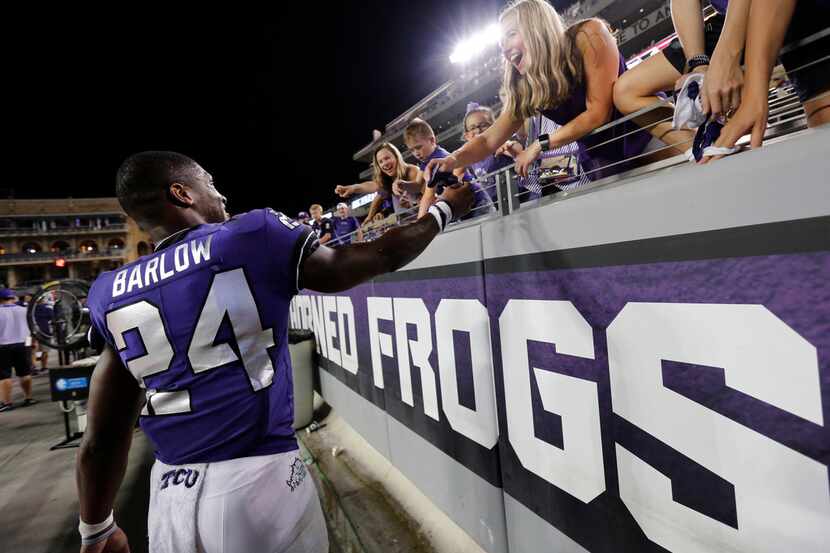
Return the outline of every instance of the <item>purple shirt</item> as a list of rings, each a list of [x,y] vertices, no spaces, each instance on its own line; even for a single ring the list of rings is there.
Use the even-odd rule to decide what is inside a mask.
[[[727,13],[728,0],[710,0],[710,3],[715,10],[719,13],[723,15]]]
[[[492,176],[482,180],[483,176],[496,171],[515,162],[511,157],[504,155],[491,155],[482,160],[472,164],[469,167],[478,183],[488,194],[493,202],[497,202],[496,177]]]
[[[319,243],[309,228],[267,208],[245,213],[220,224],[207,224],[185,229],[161,242],[157,251],[117,270],[103,273],[93,284],[87,299],[94,328],[119,355],[122,362],[146,391],[148,400],[140,419],[142,428],[155,445],[157,459],[169,464],[211,462],[294,450],[292,378],[287,335],[289,302],[298,290],[301,263]]]
[[[331,218],[334,229],[335,237],[339,238],[338,243],[341,244],[348,244],[352,241],[352,237],[346,237],[351,233],[356,231],[360,226],[356,218],[352,216],[348,216],[345,218],[341,218],[338,214]]]

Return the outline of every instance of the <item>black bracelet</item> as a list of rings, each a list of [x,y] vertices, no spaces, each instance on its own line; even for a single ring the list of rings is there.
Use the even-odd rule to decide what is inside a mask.
[[[687,60],[687,66],[689,71],[693,70],[697,67],[710,64],[710,57],[704,54],[699,54]]]

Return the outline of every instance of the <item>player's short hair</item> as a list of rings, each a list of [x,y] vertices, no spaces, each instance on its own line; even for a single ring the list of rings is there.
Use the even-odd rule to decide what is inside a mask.
[[[135,218],[144,218],[158,210],[159,194],[173,183],[191,184],[197,177],[198,164],[192,159],[180,153],[169,151],[145,151],[129,156],[119,167],[116,178],[116,193],[120,204],[127,213]]]
[[[408,141],[412,139],[421,138],[426,139],[435,138],[434,132],[431,126],[425,121],[419,118],[415,118],[408,124],[404,130],[404,140]]]
[[[322,206],[319,204],[312,204],[309,209],[309,211],[321,210],[322,212]]]

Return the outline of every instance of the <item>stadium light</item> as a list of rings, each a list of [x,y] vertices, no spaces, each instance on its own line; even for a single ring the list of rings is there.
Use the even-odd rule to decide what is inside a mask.
[[[500,28],[497,23],[493,23],[481,31],[474,34],[458,43],[450,57],[450,62],[455,64],[460,63],[466,63],[480,54],[486,49],[491,46],[498,43],[500,36]]]

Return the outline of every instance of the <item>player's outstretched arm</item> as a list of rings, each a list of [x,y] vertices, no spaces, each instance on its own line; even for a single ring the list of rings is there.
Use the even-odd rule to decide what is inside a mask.
[[[115,497],[124,475],[134,427],[143,402],[142,390],[111,347],[106,345],[93,372],[88,403],[88,423],[77,458],[76,469],[76,481],[79,497],[81,522],[90,525],[97,525],[107,520],[112,511]],[[106,540],[83,546],[81,552],[129,552],[126,537],[122,531],[116,530]]]
[[[321,246],[304,261],[302,272],[302,286],[312,290],[328,293],[346,290],[379,275],[396,270],[410,262],[424,250],[441,229],[435,217],[428,215],[411,224],[389,230],[380,238],[372,242],[355,244],[336,249]],[[473,203],[473,194],[468,184],[457,188],[447,188],[439,200],[444,200],[451,208],[454,218],[467,214]]]

